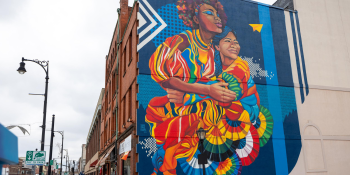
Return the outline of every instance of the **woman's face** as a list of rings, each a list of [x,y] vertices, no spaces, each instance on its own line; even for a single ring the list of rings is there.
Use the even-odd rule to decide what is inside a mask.
[[[222,33],[222,23],[218,13],[216,9],[212,6],[207,4],[203,4],[200,8],[198,14],[198,18],[196,17],[194,21],[199,25],[201,29],[210,32],[218,33]]]
[[[225,38],[221,39],[219,45],[214,47],[225,57],[223,58],[227,58],[231,60],[236,60],[240,51],[240,46],[235,36],[232,32],[229,32],[227,36]]]

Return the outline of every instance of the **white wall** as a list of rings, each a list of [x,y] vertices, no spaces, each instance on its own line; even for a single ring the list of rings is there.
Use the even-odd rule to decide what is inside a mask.
[[[304,53],[307,76],[310,89],[310,93],[305,99],[305,103],[301,103],[299,88],[295,88],[299,120],[303,141],[302,152],[295,168],[291,174],[312,174],[347,175],[350,171],[350,129],[348,126],[350,122],[350,62],[350,12],[348,9],[350,6],[350,0],[295,0],[295,7],[298,12]],[[294,82],[298,76],[295,63],[294,49],[291,54]],[[290,47],[293,47],[292,43],[290,27],[288,25],[289,12],[286,12],[287,27]]]

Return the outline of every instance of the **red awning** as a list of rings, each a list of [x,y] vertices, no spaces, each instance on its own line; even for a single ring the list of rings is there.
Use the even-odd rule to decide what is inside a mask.
[[[115,146],[114,144],[103,157],[102,156],[100,163],[99,161],[99,166],[101,166],[105,164],[106,160],[114,148]]]
[[[96,159],[92,164],[91,162],[90,167],[95,167],[98,161],[98,159]]]

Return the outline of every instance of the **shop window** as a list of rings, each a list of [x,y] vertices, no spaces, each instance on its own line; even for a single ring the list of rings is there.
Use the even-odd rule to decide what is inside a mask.
[[[126,159],[128,160],[123,160],[123,170],[122,175],[131,175],[130,159],[130,156]]]

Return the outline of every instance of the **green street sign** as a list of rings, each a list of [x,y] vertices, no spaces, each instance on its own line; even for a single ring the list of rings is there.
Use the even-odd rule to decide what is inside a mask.
[[[25,163],[28,165],[43,165],[45,164],[46,152],[44,151],[27,151],[26,155],[26,159]]]

